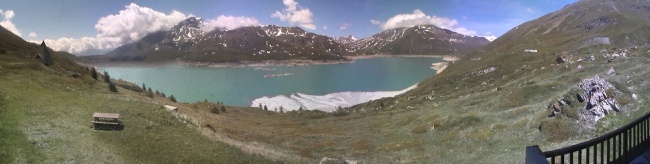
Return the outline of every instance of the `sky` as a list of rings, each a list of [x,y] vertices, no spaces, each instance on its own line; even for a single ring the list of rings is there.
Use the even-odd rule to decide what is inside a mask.
[[[168,0],[164,1],[144,0],[129,1],[115,0],[56,0],[30,0],[26,1],[0,0],[0,25],[26,40],[39,43],[44,40],[53,50],[63,50],[79,55],[102,54],[122,45],[136,41],[149,33],[161,30],[167,30],[186,18],[193,17],[203,18],[207,22],[202,29],[209,31],[215,28],[232,29],[243,26],[262,25],[296,26],[315,33],[334,37],[352,35],[358,38],[365,38],[385,30],[400,27],[407,27],[423,24],[430,24],[470,36],[500,36],[518,25],[560,9],[577,0],[404,0],[400,1],[394,0],[196,0],[184,1]]]

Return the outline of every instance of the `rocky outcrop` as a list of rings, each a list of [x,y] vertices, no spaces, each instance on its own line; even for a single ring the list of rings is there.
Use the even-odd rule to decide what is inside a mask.
[[[586,102],[585,111],[580,113],[583,114],[583,118],[595,121],[597,121],[602,118],[607,114],[608,114],[612,111],[620,112],[619,106],[616,100],[612,97],[608,96],[606,91],[609,89],[615,89],[612,84],[606,81],[598,76],[588,79],[583,80],[579,86],[584,92]]]
[[[606,81],[598,76],[594,76],[594,77],[582,80],[577,86],[559,99],[550,103],[548,107],[550,111],[549,117],[556,117],[562,114],[567,117],[559,117],[561,118],[572,119],[569,122],[577,121],[578,128],[579,130],[590,131],[594,129],[597,121],[609,114],[616,112],[621,112],[621,108],[618,102],[613,96],[608,94],[615,94],[617,95],[623,92],[617,90],[612,83]],[[621,97],[621,95],[615,97]]]

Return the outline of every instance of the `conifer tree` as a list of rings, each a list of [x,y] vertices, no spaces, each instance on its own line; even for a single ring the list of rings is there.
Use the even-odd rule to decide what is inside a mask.
[[[147,87],[146,89],[145,83],[142,83],[142,89],[146,91]]]
[[[283,113],[283,106],[281,106],[280,109],[280,113]]]
[[[153,98],[154,98],[154,95],[151,89],[152,88],[148,88],[147,92],[146,93],[148,97]]]
[[[109,83],[110,83],[110,74],[109,76],[108,72],[104,71],[104,76],[105,74],[104,78],[104,82]]]
[[[268,111],[268,109],[266,105],[263,106],[265,107],[263,107],[265,111]]]
[[[263,104],[259,103],[258,107],[261,111],[263,109],[262,105]]]
[[[92,66],[90,70],[91,76],[92,78],[96,80],[98,79],[98,75],[96,69],[93,67]]]
[[[169,100],[173,102],[177,102],[175,97],[172,95],[170,95]]]
[[[225,106],[222,105],[221,107],[221,111],[224,112],[226,112],[226,110]]]

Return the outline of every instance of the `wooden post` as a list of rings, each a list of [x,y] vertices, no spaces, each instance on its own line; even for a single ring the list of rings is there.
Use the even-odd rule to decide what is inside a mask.
[[[545,156],[542,151],[537,144],[533,146],[530,146],[526,147],[526,154],[525,163],[528,164],[548,164],[549,162],[547,161]]]

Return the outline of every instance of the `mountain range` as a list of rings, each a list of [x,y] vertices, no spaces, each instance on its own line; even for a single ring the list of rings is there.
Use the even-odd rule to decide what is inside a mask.
[[[191,62],[226,62],[294,59],[321,60],[345,60],[344,56],[383,54],[402,55],[406,54],[413,55],[459,55],[476,50],[490,41],[482,37],[470,37],[430,25],[421,25],[408,28],[399,28],[384,31],[371,37],[360,40],[351,35],[344,37],[330,37],[308,32],[298,27],[282,27],[273,25],[241,27],[233,30],[215,29],[209,32],[204,32],[201,28],[205,21],[201,19],[192,17],[181,22],[167,31],[160,31],[149,34],[137,41],[119,47],[101,56],[89,56],[83,58],[117,61],[162,61],[179,60]]]
[[[54,52],[55,65],[46,67],[35,61],[32,55],[38,45],[30,44],[0,27],[0,48],[9,52],[0,55],[0,79],[4,87],[0,87],[0,123],[4,142],[0,142],[0,164],[15,161],[44,161],[48,163],[60,163],[65,161],[119,163],[150,161],[154,163],[198,161],[204,163],[266,163],[274,161],[234,161],[241,159],[265,158],[288,163],[316,163],[325,157],[342,157],[368,163],[524,163],[526,146],[538,145],[545,151],[556,149],[597,137],[623,126],[649,112],[650,88],[648,64],[650,60],[650,3],[646,1],[583,0],[513,28],[497,39],[473,51],[469,51],[459,60],[452,63],[443,71],[419,83],[414,89],[395,97],[375,100],[332,113],[309,111],[278,113],[252,108],[227,107],[222,113],[212,112],[211,107],[223,107],[215,103],[175,103],[157,95],[153,98],[120,87],[117,93],[108,91],[108,84],[92,79],[79,65],[56,59],[63,56]],[[195,60],[209,52],[235,60],[248,59],[261,60],[258,56],[286,55],[292,58],[311,57],[307,55],[287,55],[300,52],[320,52],[325,56],[335,56],[333,52],[352,56],[365,51],[369,53],[417,52],[427,47],[396,44],[405,41],[426,41],[425,33],[444,33],[448,40],[428,39],[437,42],[450,44],[455,34],[427,26],[389,30],[370,38],[355,40],[351,37],[333,38],[306,32],[298,28],[270,26],[254,26],[230,30],[196,31],[197,19],[169,30],[151,34],[139,41],[122,47],[105,56],[117,60],[155,61],[160,60]],[[98,109],[121,113],[127,126],[123,131],[89,131],[87,118]],[[605,99],[618,109],[595,121],[587,117],[598,113],[593,106],[604,104],[597,99]],[[179,111],[169,113],[161,104],[179,105]],[[584,99],[592,90],[606,96]],[[363,41],[374,46],[353,46]],[[333,55],[328,55],[322,47],[330,48]],[[231,153],[230,149],[241,149],[247,153],[237,152]],[[321,48],[302,50],[314,45]],[[448,48],[436,50],[454,52]],[[171,145],[179,149],[164,149]],[[32,153],[22,153],[11,150],[19,150]],[[206,47],[211,51],[198,51]],[[162,51],[174,52],[165,55]]]

